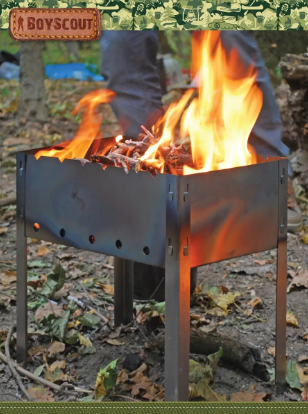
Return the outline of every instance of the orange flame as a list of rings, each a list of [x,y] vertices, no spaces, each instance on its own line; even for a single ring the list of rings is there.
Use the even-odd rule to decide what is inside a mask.
[[[181,116],[181,140],[190,137],[194,168],[184,165],[183,173],[185,175],[252,164],[256,162],[256,156],[248,146],[248,138],[261,110],[263,102],[263,94],[256,84],[256,72],[253,67],[246,67],[241,64],[240,58],[235,50],[231,50],[229,54],[223,49],[219,32],[196,32],[193,39],[192,52],[193,71],[198,74],[200,84],[198,97],[194,98],[187,108],[188,103],[192,96],[192,90],[187,91],[177,104],[170,106],[163,120],[164,126],[161,138],[158,143],[151,146],[141,159],[151,161],[160,156],[158,150],[160,146],[169,145],[174,137],[174,129]],[[161,160],[159,171],[163,171],[163,160]]]
[[[98,138],[100,128],[102,121],[102,114],[97,113],[97,109],[99,105],[109,102],[115,97],[115,93],[109,90],[100,89],[91,92],[87,94],[80,100],[75,108],[72,112],[72,114],[77,114],[80,110],[84,110],[82,120],[78,130],[73,140],[68,143],[65,148],[44,150],[39,151],[35,154],[35,158],[38,159],[42,156],[57,157],[61,162],[67,158],[84,158],[95,139]]]

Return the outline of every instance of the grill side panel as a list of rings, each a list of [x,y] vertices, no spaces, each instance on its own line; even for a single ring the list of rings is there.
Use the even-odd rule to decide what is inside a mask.
[[[127,175],[124,170],[119,168],[109,167],[105,170],[98,164],[86,163],[83,167],[79,160],[66,160],[62,163],[56,158],[42,157],[37,161],[33,155],[27,154],[26,194],[26,236],[92,251],[157,266],[164,267],[165,253],[166,209],[166,176],[158,174],[154,179],[149,173],[136,173],[132,170]],[[37,233],[33,227],[34,223],[40,224],[40,229]],[[91,239],[94,243],[90,243],[90,235],[95,237]]]
[[[193,175],[190,180],[191,216],[191,266],[193,267],[276,248],[277,244],[278,209],[278,160],[254,165]]]

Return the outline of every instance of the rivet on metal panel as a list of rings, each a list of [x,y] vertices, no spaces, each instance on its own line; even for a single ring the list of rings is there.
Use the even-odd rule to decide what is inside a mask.
[[[283,168],[281,178],[281,184],[284,184],[285,182],[285,168]]]
[[[184,256],[188,256],[188,246],[184,246],[183,250],[183,254]]]
[[[169,192],[169,200],[172,201],[173,201],[173,192]]]

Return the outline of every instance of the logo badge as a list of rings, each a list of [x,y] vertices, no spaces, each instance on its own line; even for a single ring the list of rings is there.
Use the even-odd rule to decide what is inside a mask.
[[[99,10],[90,8],[86,9],[79,8],[77,9],[61,9],[27,8],[15,8],[10,11],[9,20],[10,24],[9,28],[11,37],[15,40],[21,41],[32,40],[75,40],[86,41],[99,39],[101,32],[101,15]]]

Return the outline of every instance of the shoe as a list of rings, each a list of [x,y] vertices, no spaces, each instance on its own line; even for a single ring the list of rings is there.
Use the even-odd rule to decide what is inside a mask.
[[[288,177],[288,198],[287,202],[288,207],[287,218],[287,226],[288,232],[294,233],[295,232],[300,229],[300,228],[302,224],[302,214],[300,208],[297,203],[295,197],[294,189],[292,184],[292,180]]]

